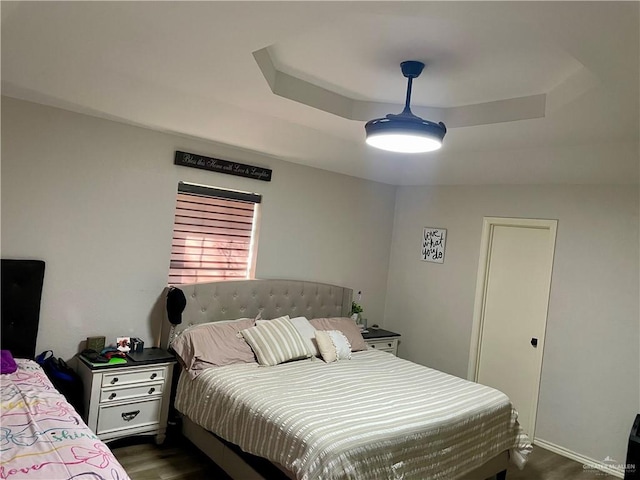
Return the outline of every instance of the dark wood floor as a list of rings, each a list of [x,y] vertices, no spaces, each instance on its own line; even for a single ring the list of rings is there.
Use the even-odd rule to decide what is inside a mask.
[[[521,471],[516,467],[511,465],[508,471],[507,480],[618,480],[617,478],[606,474],[600,471],[586,470],[581,463],[576,462],[539,447],[535,447],[525,468]]]
[[[174,441],[167,441],[163,446],[156,446],[152,439],[138,439],[115,442],[109,445],[115,455],[133,480],[229,480],[229,477],[187,440],[180,437],[174,437]],[[524,470],[520,472],[514,465],[508,470],[507,480],[618,480],[601,472],[585,470],[581,464],[535,446],[534,450]]]

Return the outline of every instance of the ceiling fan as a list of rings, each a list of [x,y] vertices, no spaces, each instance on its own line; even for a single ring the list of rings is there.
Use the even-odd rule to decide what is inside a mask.
[[[445,124],[441,122],[437,123],[422,119],[411,112],[410,105],[413,78],[419,77],[425,65],[418,61],[405,61],[400,64],[403,75],[408,79],[406,98],[404,109],[400,114],[389,114],[384,117],[371,120],[365,124],[366,138],[366,143],[376,148],[394,152],[407,153],[422,153],[437,150],[442,146],[442,142],[447,131]]]

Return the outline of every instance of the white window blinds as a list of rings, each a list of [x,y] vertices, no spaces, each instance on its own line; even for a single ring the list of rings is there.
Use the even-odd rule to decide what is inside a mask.
[[[261,196],[256,194],[214,188],[180,182],[178,189],[168,284],[175,285],[233,279],[253,278],[254,259],[256,249],[253,241],[256,228],[257,206],[261,200]]]

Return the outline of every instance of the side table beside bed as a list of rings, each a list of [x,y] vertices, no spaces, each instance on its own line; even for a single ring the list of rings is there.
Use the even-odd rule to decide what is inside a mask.
[[[401,338],[401,335],[397,333],[379,328],[375,329],[370,328],[370,329],[362,333],[362,335],[368,347],[374,349],[391,353],[396,357],[398,354],[398,345]]]
[[[109,441],[133,435],[155,435],[157,444],[163,443],[165,437],[170,401],[173,367],[176,362],[173,356],[164,350],[158,349],[145,349],[148,359],[138,361],[128,360],[126,364],[110,365],[93,363],[79,355],[78,372],[84,382],[85,418],[87,424],[102,441]]]

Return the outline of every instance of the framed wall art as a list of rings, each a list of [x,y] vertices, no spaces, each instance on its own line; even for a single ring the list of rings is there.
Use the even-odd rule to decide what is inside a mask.
[[[424,227],[422,237],[421,260],[436,263],[444,263],[444,257],[446,240],[447,230],[442,228]]]

